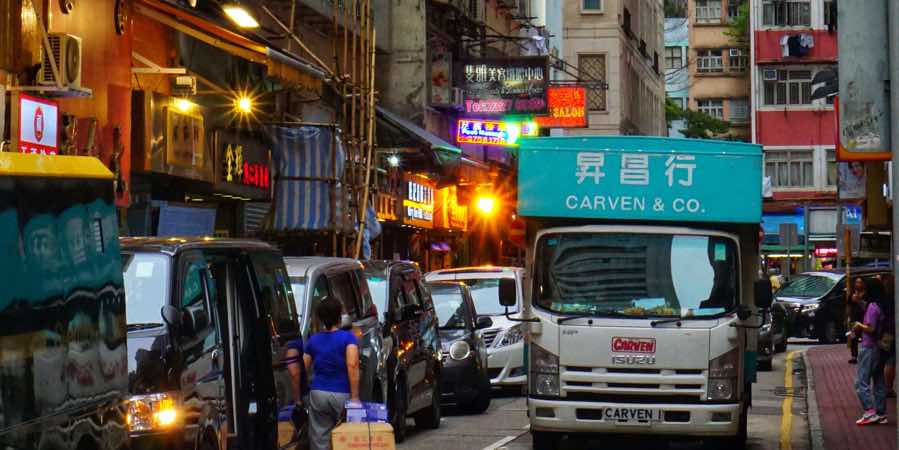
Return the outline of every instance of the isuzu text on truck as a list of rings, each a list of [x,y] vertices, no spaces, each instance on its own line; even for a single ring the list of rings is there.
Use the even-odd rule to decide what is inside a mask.
[[[556,448],[562,436],[575,433],[691,436],[714,442],[717,448],[735,448],[745,443],[752,382],[755,377],[757,332],[762,320],[755,307],[769,307],[771,300],[770,283],[758,279],[758,241],[761,212],[761,150],[759,146],[717,141],[635,137],[533,138],[523,141],[519,152],[518,213],[527,220],[528,251],[524,309],[519,319],[527,322],[528,411],[535,449]],[[500,288],[503,304],[514,305],[514,285],[505,282]]]

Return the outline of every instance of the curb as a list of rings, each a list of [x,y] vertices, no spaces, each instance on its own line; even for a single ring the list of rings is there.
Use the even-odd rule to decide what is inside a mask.
[[[807,352],[803,352],[802,355],[805,368],[807,393],[806,397],[808,412],[809,434],[811,445],[811,450],[826,450],[824,443],[823,430],[820,418],[820,413],[817,401],[812,365],[808,362]]]

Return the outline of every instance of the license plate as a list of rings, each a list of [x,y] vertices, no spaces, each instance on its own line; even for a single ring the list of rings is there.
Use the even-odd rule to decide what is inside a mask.
[[[659,410],[644,408],[619,407],[617,408],[605,408],[603,411],[603,421],[621,424],[629,424],[633,425],[648,424],[661,421],[661,416],[662,412]]]

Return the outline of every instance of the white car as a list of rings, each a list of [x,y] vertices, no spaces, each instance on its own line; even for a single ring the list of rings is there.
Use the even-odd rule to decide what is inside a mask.
[[[521,307],[523,295],[522,284],[524,269],[515,267],[491,267],[472,267],[440,270],[428,273],[425,277],[427,282],[442,281],[455,281],[464,283],[469,287],[478,316],[489,316],[493,322],[492,326],[479,331],[487,347],[488,359],[488,371],[493,387],[525,385],[527,379],[527,373],[523,363],[524,341],[520,323],[508,320],[505,316],[505,308],[499,303],[499,279],[516,279],[517,291],[517,306],[508,310],[510,314],[518,313]]]

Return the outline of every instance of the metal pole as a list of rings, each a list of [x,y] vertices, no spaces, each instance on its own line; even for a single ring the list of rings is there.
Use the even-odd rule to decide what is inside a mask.
[[[899,130],[899,0],[889,0],[888,7],[889,49],[889,64],[891,85],[890,94],[891,116],[890,120],[892,155],[892,223],[892,239],[893,259],[892,264],[895,287],[899,282],[899,273],[896,269],[899,262],[899,256],[896,252],[899,235],[899,169]],[[894,320],[899,326],[899,308],[894,308]],[[894,289],[894,305],[898,304],[896,295],[899,294],[899,289]],[[897,427],[897,436],[899,436],[899,427]]]

